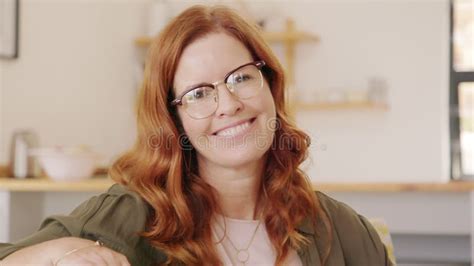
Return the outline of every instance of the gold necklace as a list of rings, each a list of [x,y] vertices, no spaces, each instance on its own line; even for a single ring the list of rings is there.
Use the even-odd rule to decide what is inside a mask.
[[[259,228],[261,223],[261,219],[259,219],[258,223],[254,231],[250,240],[246,246],[245,248],[240,248],[242,249],[237,248],[230,238],[227,234],[225,229],[224,229],[220,223],[216,222],[223,231],[224,233],[224,237],[227,238],[228,242],[230,243],[232,247],[237,253],[236,257],[238,261],[244,265],[246,265],[246,264],[249,259],[250,255],[248,251],[249,248],[253,242],[254,239]],[[223,217],[224,221],[224,225],[225,223],[225,217]]]

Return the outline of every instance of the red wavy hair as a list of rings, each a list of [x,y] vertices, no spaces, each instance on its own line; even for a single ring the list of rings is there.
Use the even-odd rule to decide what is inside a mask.
[[[148,53],[143,83],[137,101],[137,137],[135,145],[112,165],[109,174],[116,181],[139,193],[151,207],[152,213],[148,219],[147,231],[142,233],[153,246],[167,254],[169,263],[183,263],[187,265],[222,265],[215,247],[211,232],[212,217],[219,208],[216,191],[199,176],[195,151],[185,137],[176,110],[168,105],[173,97],[172,87],[177,66],[183,50],[195,40],[213,32],[226,32],[244,44],[256,60],[264,60],[267,64],[263,72],[270,86],[275,103],[278,122],[275,133],[273,146],[269,149],[264,173],[261,184],[259,204],[269,237],[276,251],[276,265],[282,264],[287,256],[290,248],[299,248],[308,241],[294,228],[309,216],[313,221],[326,219],[306,175],[298,167],[306,158],[310,138],[289,120],[285,104],[285,81],[282,67],[268,45],[264,40],[258,27],[246,21],[229,8],[220,6],[213,7],[193,6],[183,12],[169,23],[151,44]]]

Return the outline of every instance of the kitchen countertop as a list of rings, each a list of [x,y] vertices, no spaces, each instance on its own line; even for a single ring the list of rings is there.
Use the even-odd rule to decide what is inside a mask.
[[[92,178],[80,181],[68,182],[64,182],[56,181],[46,178],[35,178],[19,179],[4,177],[0,177],[0,190],[14,191],[33,192],[52,192],[56,191],[67,192],[97,192],[106,191],[114,182],[110,179],[105,176],[97,176]]]
[[[313,183],[313,189],[328,192],[417,192],[467,192],[474,191],[474,181],[452,181],[444,183]],[[95,192],[106,191],[114,182],[104,175],[95,177],[81,181],[69,182],[60,182],[45,178],[17,179],[5,177],[0,177],[0,190],[15,191],[26,191],[47,192],[51,191],[90,192]]]

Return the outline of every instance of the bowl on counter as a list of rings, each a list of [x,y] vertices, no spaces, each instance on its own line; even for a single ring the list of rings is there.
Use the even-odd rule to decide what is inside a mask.
[[[79,146],[80,147],[65,147],[60,146],[56,147],[37,148],[29,150],[30,155],[35,156],[48,177],[54,180],[61,181],[74,181],[83,180],[91,177],[96,169],[100,156],[96,153],[87,148]]]

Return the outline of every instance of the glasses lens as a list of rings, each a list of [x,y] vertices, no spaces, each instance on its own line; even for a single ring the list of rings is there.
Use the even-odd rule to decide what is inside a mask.
[[[183,96],[183,105],[186,111],[191,117],[199,119],[207,117],[211,115],[215,111],[217,107],[217,103],[214,88],[210,87],[199,87],[192,90],[187,93]]]
[[[263,86],[263,78],[261,73],[259,69],[254,65],[248,65],[238,69],[231,74],[229,76],[226,81],[227,86],[238,98],[244,99],[252,97],[256,95]]]

